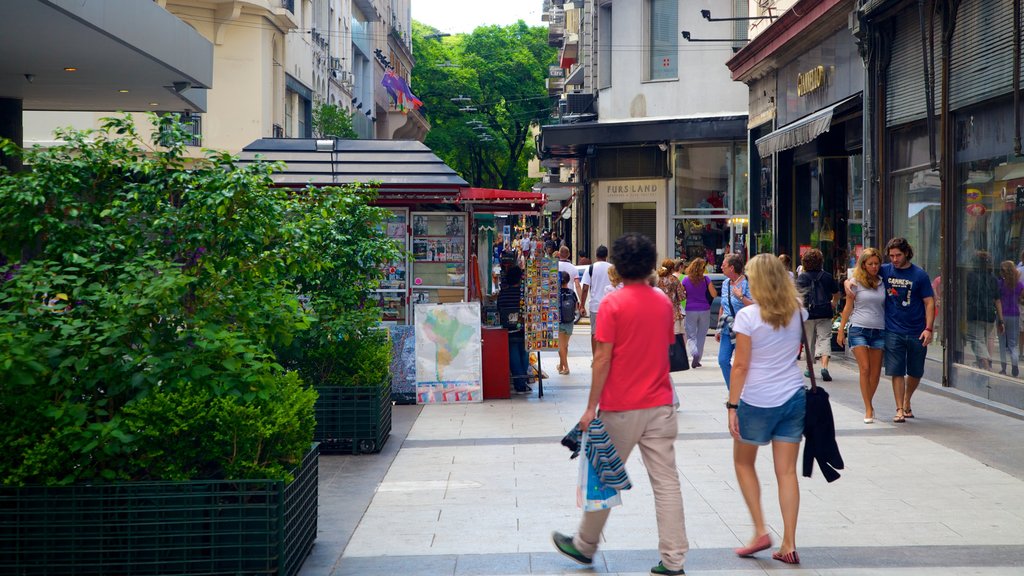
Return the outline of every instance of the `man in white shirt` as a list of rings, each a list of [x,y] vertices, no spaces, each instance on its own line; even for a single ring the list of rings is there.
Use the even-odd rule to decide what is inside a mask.
[[[596,348],[596,342],[595,337],[598,312],[600,302],[606,293],[606,289],[610,284],[608,269],[611,265],[607,262],[608,250],[606,246],[602,245],[597,248],[595,262],[587,268],[582,281],[582,296],[580,300],[581,308],[584,302],[588,304],[591,327],[591,335],[592,353]]]
[[[559,272],[566,272],[569,276],[577,297],[577,302],[583,302],[582,291],[578,272],[575,266],[569,261],[570,251],[567,246],[562,246],[558,252],[558,266]]]

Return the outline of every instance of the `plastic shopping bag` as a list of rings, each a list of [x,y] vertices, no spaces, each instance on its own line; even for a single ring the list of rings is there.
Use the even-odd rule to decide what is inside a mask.
[[[587,432],[583,432],[581,442],[581,452],[578,483],[577,488],[577,506],[588,512],[608,509],[622,504],[619,491],[605,485],[601,483],[599,476],[586,454],[586,447],[589,440]]]

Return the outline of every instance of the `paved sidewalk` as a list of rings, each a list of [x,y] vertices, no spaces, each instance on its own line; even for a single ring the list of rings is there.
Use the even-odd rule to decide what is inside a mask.
[[[875,399],[876,424],[864,425],[855,366],[833,360],[830,393],[846,469],[837,482],[828,485],[816,468],[812,478],[801,478],[801,508],[797,542],[802,564],[794,568],[772,560],[766,551],[754,559],[738,559],[731,550],[751,537],[752,526],[737,486],[731,460],[732,441],[726,430],[725,388],[714,360],[718,347],[709,339],[703,368],[672,374],[682,401],[676,447],[691,547],[686,564],[687,574],[746,575],[768,574],[877,575],[1018,575],[1024,572],[1024,419],[1019,414],[991,410],[925,385],[914,398],[915,420],[893,425],[892,390],[884,376]],[[638,453],[626,464],[635,488],[623,494],[624,505],[612,511],[594,567],[583,568],[555,553],[548,538],[552,530],[573,533],[581,514],[574,504],[577,463],[558,442],[583,412],[590,379],[589,326],[579,325],[571,342],[571,376],[555,375],[556,353],[544,352],[545,398],[525,397],[456,406],[395,406],[395,430],[381,455],[320,457],[320,519],[318,540],[300,576],[644,574],[659,561],[651,489]],[[776,543],[782,528],[769,449],[760,451],[758,466],[766,514]]]

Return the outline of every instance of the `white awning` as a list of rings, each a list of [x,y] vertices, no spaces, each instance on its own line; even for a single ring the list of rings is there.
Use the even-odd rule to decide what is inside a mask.
[[[782,127],[755,141],[760,157],[766,157],[781,151],[796,147],[810,142],[823,133],[829,131],[834,111],[854,98],[859,98],[859,94],[822,109]]]

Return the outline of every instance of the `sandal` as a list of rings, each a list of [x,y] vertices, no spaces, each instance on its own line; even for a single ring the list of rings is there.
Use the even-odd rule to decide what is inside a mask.
[[[894,417],[893,420],[894,423],[901,423],[905,422],[905,416],[904,412],[902,408],[898,408]]]
[[[906,407],[903,411],[905,420],[906,419],[912,419],[915,417],[914,416],[911,409]]]
[[[784,554],[780,552],[775,552],[771,555],[773,559],[784,563],[791,564],[799,564],[800,562],[799,556],[796,550],[791,551],[791,552]]]

